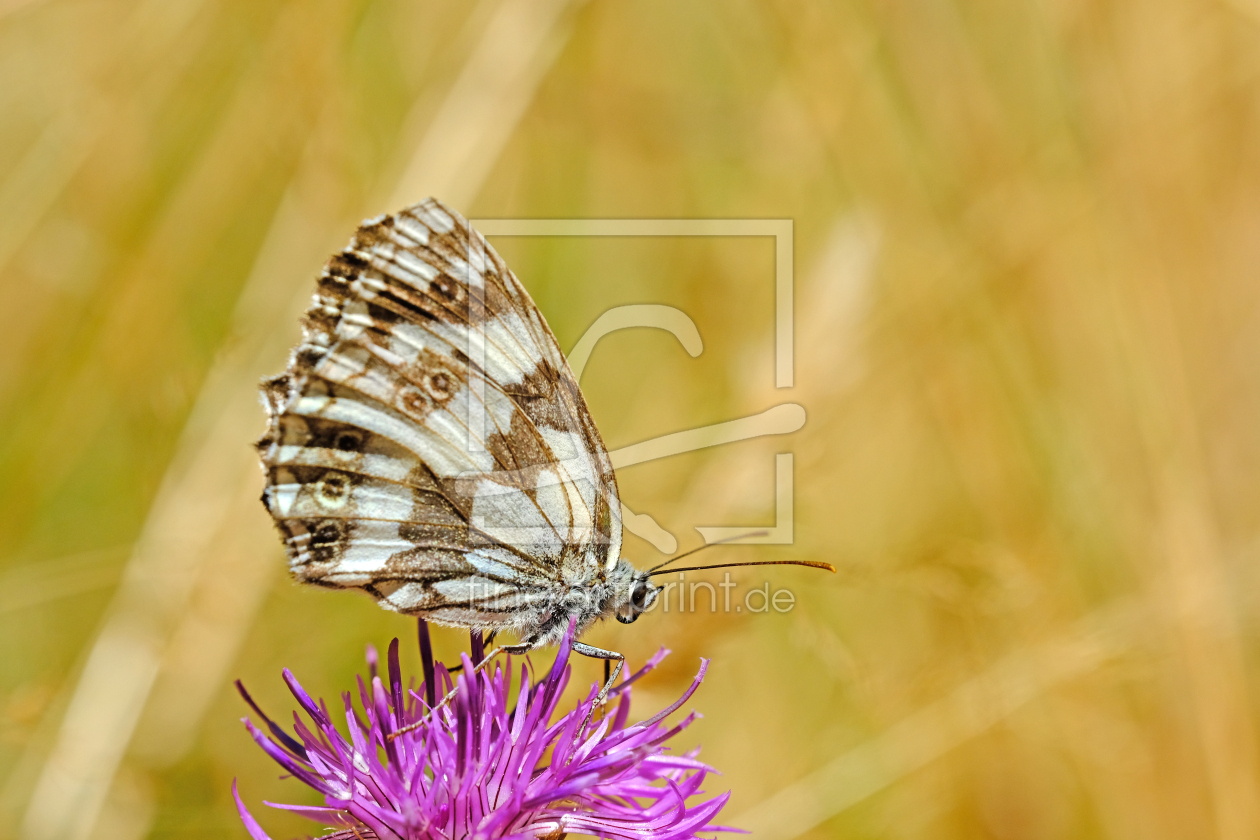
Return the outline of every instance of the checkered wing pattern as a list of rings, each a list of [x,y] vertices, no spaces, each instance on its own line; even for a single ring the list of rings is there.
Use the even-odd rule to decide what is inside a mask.
[[[329,587],[364,589],[389,609],[463,627],[513,627],[554,601],[559,590],[598,583],[617,563],[621,540],[620,505],[611,461],[556,339],[522,285],[483,238],[458,213],[431,199],[397,213],[364,222],[347,248],[328,260],[286,372],[263,383],[269,428],[257,445],[266,479],[263,501],[283,536],[293,575],[301,581]]]

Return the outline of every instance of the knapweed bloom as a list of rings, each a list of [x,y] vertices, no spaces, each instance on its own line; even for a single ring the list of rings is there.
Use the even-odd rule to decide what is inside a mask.
[[[378,676],[374,653],[369,652],[369,684],[359,678],[357,709],[349,692],[343,694],[345,735],[324,703],[314,703],[286,668],[283,678],[313,725],[307,726],[295,714],[295,738],[265,716],[241,689],[268,732],[244,720],[255,741],[291,775],[321,793],[324,806],[273,805],[340,829],[320,840],[519,840],[561,837],[569,832],[630,840],[683,840],[726,828],[711,824],[730,794],[690,803],[712,769],[697,760],[695,752],[673,755],[665,744],[698,717],[694,712],[670,728],[662,721],[689,699],[704,677],[707,661],[683,697],[651,718],[629,725],[630,685],[657,665],[667,652],[663,650],[614,689],[604,716],[596,709],[597,687],[567,713],[556,710],[571,673],[568,658],[572,627],[549,673],[535,683],[522,665],[516,702],[511,703],[512,662],[474,673],[474,662],[483,656],[479,633],[473,636],[473,659],[465,654],[452,701],[428,712],[452,687],[446,668],[434,667],[425,624],[419,629],[425,681],[416,689],[403,686],[396,639],[389,648],[386,680]],[[233,792],[241,818],[254,840],[269,838],[242,802],[233,783]]]

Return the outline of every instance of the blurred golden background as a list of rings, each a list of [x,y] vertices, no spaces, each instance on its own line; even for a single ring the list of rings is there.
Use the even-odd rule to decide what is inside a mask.
[[[0,259],[4,307],[0,351],[0,838],[245,838],[230,801],[231,780],[277,839],[318,828],[260,805],[306,797],[247,738],[231,680],[239,676],[279,720],[293,708],[278,673],[288,665],[312,693],[334,699],[362,668],[363,646],[399,636],[414,671],[414,625],[356,594],[303,590],[286,580],[282,549],[258,500],[256,380],[281,369],[318,268],[363,219],[436,194],[472,218],[791,218],[795,233],[795,387],[774,388],[772,238],[493,238],[568,348],[611,305],[668,303],[693,317],[706,347],[693,359],[662,331],[621,331],[599,344],[583,383],[610,449],[795,402],[809,412],[801,432],[704,450],[620,471],[623,500],[694,548],[697,526],[773,524],[775,453],[794,453],[794,546],[716,548],[707,559],[825,559],[841,573],[740,571],[741,585],[790,587],[797,603],[789,614],[655,613],[632,627],[600,626],[587,639],[643,659],[663,643],[676,652],[635,698],[643,715],[677,697],[704,655],[715,662],[693,705],[706,715],[687,735],[735,793],[724,818],[762,838],[1260,838],[1256,712],[1260,430],[1260,5],[1256,0],[708,2],[519,0],[0,0]],[[629,535],[625,553],[641,566],[661,555]],[[439,654],[453,657],[467,637],[440,630]],[[576,662],[578,684],[598,679],[599,663]]]

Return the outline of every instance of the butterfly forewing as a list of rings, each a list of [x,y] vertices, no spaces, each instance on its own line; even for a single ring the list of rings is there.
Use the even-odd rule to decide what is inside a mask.
[[[347,248],[328,261],[303,324],[303,337],[285,373],[263,385],[270,426],[258,446],[267,480],[263,499],[284,537],[292,571],[299,580],[326,586],[363,588],[390,608],[464,626],[509,626],[563,586],[589,584],[616,563],[620,549],[619,500],[609,457],[556,340],[522,285],[483,238],[456,213],[432,198],[400,213],[365,222]]]

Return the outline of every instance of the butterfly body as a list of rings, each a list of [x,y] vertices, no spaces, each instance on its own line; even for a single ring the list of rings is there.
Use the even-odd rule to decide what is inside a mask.
[[[267,483],[262,499],[284,538],[291,572],[298,581],[326,587],[362,589],[388,609],[453,626],[514,632],[530,647],[558,642],[573,619],[581,631],[603,616],[630,622],[655,598],[656,588],[621,556],[621,508],[611,461],[555,337],[523,287],[485,240],[460,216],[433,198],[398,213],[364,222],[348,247],[328,260],[286,372],[262,385],[269,427],[257,446]]]

